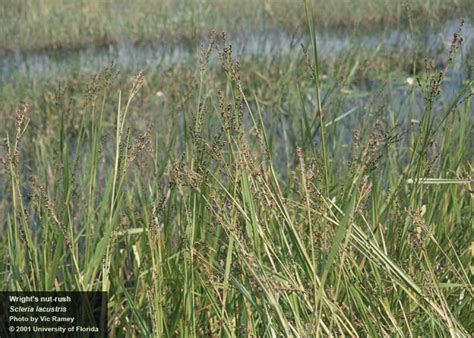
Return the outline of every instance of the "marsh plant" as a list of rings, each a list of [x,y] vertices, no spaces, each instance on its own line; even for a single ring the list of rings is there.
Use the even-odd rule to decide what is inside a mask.
[[[174,94],[169,87],[154,88],[144,72],[117,85],[118,73],[113,65],[93,77],[79,96],[75,82],[65,85],[33,109],[26,104],[19,106],[14,120],[6,118],[0,197],[1,231],[0,282],[4,290],[103,290],[109,293],[110,336],[181,336],[278,336],[282,337],[351,336],[469,336],[473,330],[470,237],[473,215],[472,159],[473,83],[468,78],[453,97],[443,94],[443,84],[462,41],[462,30],[456,33],[443,71],[426,62],[426,68],[415,73],[417,84],[407,88],[406,100],[398,107],[378,98],[391,88],[373,94],[361,111],[345,111],[340,88],[328,91],[319,59],[312,11],[307,9],[308,43],[303,46],[304,59],[299,65],[305,76],[273,83],[271,75],[260,74],[267,86],[275,90],[275,97],[259,97],[261,90],[234,56],[227,34],[212,34],[200,51],[200,61],[193,71],[184,74],[182,84]],[[346,124],[345,120],[362,113],[357,129]],[[365,65],[347,68],[346,80]],[[148,112],[149,100],[159,100],[158,109]],[[148,90],[157,93],[152,99],[141,93]],[[212,58],[219,60],[217,66],[208,64]],[[421,105],[422,116],[415,115]]]

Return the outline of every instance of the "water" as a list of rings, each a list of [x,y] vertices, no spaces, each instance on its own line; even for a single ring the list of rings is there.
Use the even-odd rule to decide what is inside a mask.
[[[97,72],[110,64],[112,59],[119,68],[128,70],[151,69],[183,62],[196,63],[197,55],[196,46],[187,46],[179,43],[173,44],[154,43],[136,46],[127,41],[122,41],[115,45],[99,48],[91,48],[73,51],[59,52],[41,52],[23,53],[19,51],[12,53],[0,52],[0,82],[8,82],[17,76],[32,79],[48,79],[71,73]],[[457,31],[459,25],[459,21],[450,21],[437,28],[430,28],[425,32],[421,32],[417,38],[413,38],[409,31],[396,29],[382,31],[363,35],[347,30],[332,30],[324,31],[318,34],[318,42],[319,54],[321,58],[332,59],[336,58],[351,50],[394,52],[392,51],[406,52],[421,51],[426,56],[439,58],[446,57],[453,33]],[[250,57],[255,55],[271,57],[280,55],[301,53],[300,43],[308,45],[309,41],[308,37],[301,34],[293,35],[283,31],[274,29],[248,33],[229,37],[229,42],[232,44],[234,55],[240,58]],[[474,27],[470,21],[465,21],[462,33],[465,39],[461,54],[465,57],[474,42]]]

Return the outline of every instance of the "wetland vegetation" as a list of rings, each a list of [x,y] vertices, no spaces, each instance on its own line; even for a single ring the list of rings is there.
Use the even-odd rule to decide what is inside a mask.
[[[111,337],[172,336],[273,337],[352,336],[470,336],[473,332],[471,250],[473,219],[473,132],[474,2],[467,0],[433,1],[276,1],[121,1],[7,0],[0,5],[0,115],[2,131],[0,186],[0,284],[3,290],[103,290],[109,293],[109,327]]]

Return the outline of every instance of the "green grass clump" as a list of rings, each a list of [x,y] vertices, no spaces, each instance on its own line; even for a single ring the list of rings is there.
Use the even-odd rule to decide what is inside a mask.
[[[473,82],[466,76],[454,95],[445,94],[443,87],[460,44],[459,37],[452,42],[445,68],[440,71],[429,65],[419,74],[419,85],[402,87],[406,92],[403,100],[397,100],[393,81],[387,75],[386,89],[373,92],[361,107],[352,96],[344,96],[343,90],[352,86],[359,68],[352,58],[327,75],[318,57],[316,36],[310,23],[309,47],[304,49],[302,60],[272,60],[262,69],[247,70],[247,64],[237,62],[225,37],[213,37],[203,50],[196,68],[177,68],[152,81],[140,73],[125,84],[113,65],[91,79],[81,92],[81,81],[70,79],[52,93],[36,83],[23,92],[38,90],[33,105],[22,104],[14,115],[6,116],[11,103],[2,103],[2,118],[6,125],[0,184],[1,239],[0,284],[3,290],[103,290],[109,293],[110,336],[301,336],[468,336],[472,333],[471,306],[473,291],[469,272],[471,239],[467,235],[473,220],[472,178]],[[209,64],[212,55],[217,56],[218,65]],[[312,13],[308,10],[307,21],[312,23]]]

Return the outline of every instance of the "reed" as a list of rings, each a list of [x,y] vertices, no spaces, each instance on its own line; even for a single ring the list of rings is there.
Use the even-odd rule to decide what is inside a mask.
[[[5,116],[5,146],[1,154],[4,171],[0,175],[1,250],[0,283],[2,290],[108,290],[111,337],[168,336],[434,336],[467,336],[472,332],[471,305],[473,293],[469,269],[471,258],[469,231],[473,221],[472,171],[473,83],[466,74],[453,95],[446,92],[445,84],[458,54],[462,32],[453,40],[443,73],[428,64],[417,75],[420,83],[409,86],[386,74],[385,87],[369,92],[362,105],[346,91],[358,80],[356,74],[365,71],[363,64],[349,57],[341,67],[326,70],[318,58],[317,43],[311,22],[314,8],[309,5],[307,15],[310,33],[301,58],[272,59],[259,69],[236,59],[226,34],[210,36],[194,68],[180,65],[158,74],[119,75],[112,64],[86,83],[70,79],[54,90],[45,88],[31,106],[21,105],[12,119]],[[396,98],[401,87],[404,91],[403,101]]]

